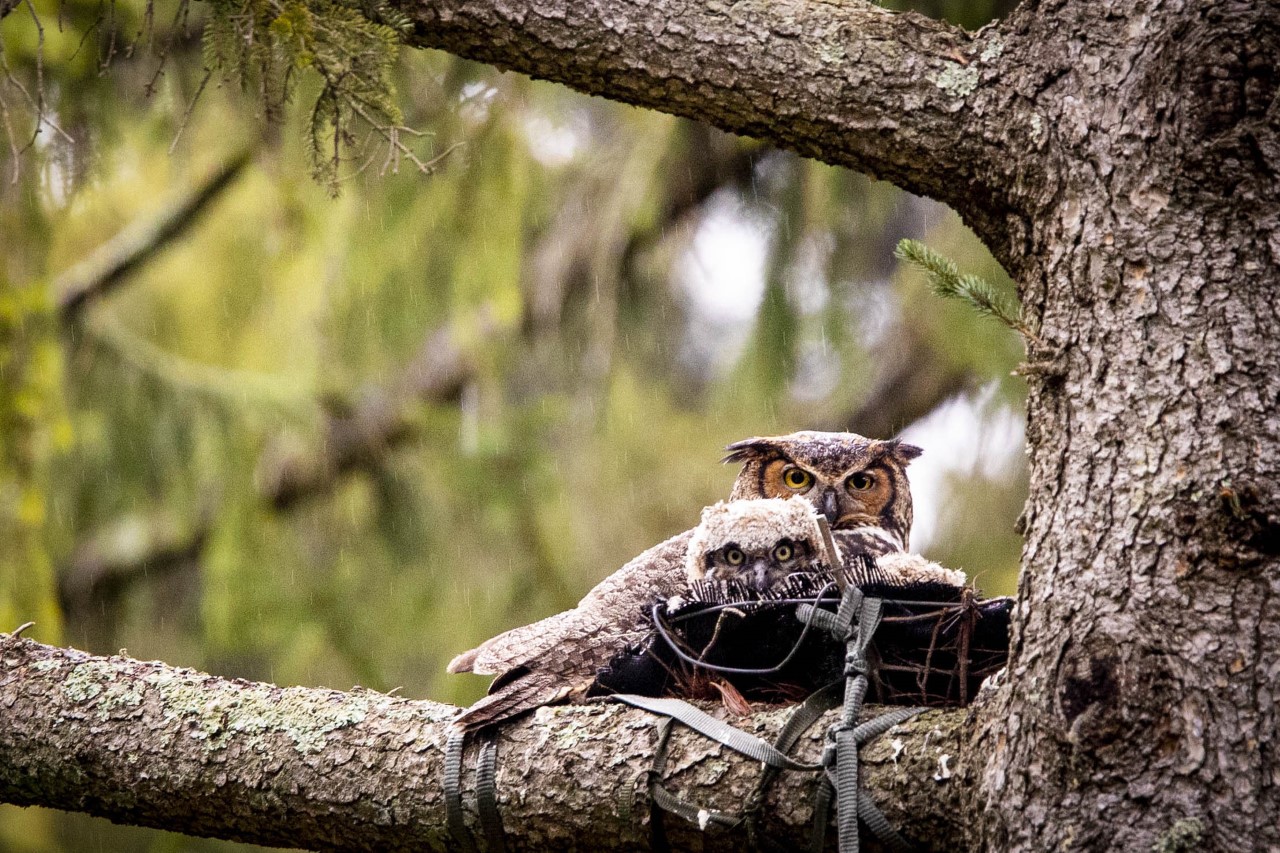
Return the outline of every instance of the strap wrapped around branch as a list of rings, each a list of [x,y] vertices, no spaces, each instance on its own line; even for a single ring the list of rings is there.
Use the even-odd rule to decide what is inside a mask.
[[[858,719],[869,687],[867,650],[881,619],[883,601],[865,596],[855,584],[846,587],[835,614],[811,604],[798,605],[795,616],[807,625],[819,628],[846,644],[844,679],[819,689],[797,708],[778,735],[773,745],[715,718],[680,699],[615,694],[616,700],[664,716],[649,788],[653,804],[698,824],[703,830],[712,824],[732,828],[744,823],[752,844],[758,843],[758,820],[768,786],[780,770],[821,771],[815,797],[815,823],[811,840],[814,850],[823,849],[830,805],[836,800],[840,853],[857,853],[860,847],[859,828],[860,820],[891,850],[910,850],[910,845],[891,826],[859,781],[859,746],[919,713],[924,708],[899,708],[859,725]],[[678,721],[715,741],[763,764],[760,780],[741,816],[705,809],[680,799],[661,784],[672,721]],[[799,739],[825,712],[842,704],[842,717],[828,728],[822,759],[817,765],[799,762],[788,755]]]
[[[613,698],[629,705],[671,718],[739,753],[770,766],[788,770],[813,771],[820,769],[820,765],[797,762],[762,739],[727,724],[709,715],[692,705],[680,699],[647,697],[628,694],[616,694]]]

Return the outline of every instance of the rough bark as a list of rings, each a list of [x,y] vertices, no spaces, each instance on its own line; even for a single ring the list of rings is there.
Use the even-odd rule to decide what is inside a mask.
[[[1022,9],[1006,26],[1006,56],[1026,62],[1030,73],[1020,87],[1042,119],[1041,156],[1052,165],[1053,181],[1023,187],[1030,239],[1009,256],[1047,349],[1028,398],[1031,492],[1009,691],[986,719],[980,746],[990,751],[984,784],[993,818],[984,841],[999,849],[1172,849],[1192,838],[1207,850],[1280,848],[1280,778],[1275,687],[1280,677],[1280,324],[1274,293],[1280,278],[1280,8],[1273,3],[1077,3],[1058,0]]]
[[[0,634],[0,801],[83,811],[121,822],[271,845],[341,850],[453,850],[446,828],[442,780],[444,729],[458,708],[363,691],[291,688],[219,678],[154,662],[93,656]],[[510,849],[647,850],[650,839],[646,778],[653,761],[655,717],[613,703],[543,710],[503,729],[498,745],[498,802]],[[931,712],[889,732],[864,752],[864,780],[892,821],[935,850],[957,844],[975,773],[959,752],[964,712]],[[665,784],[686,798],[713,808],[737,812],[756,782],[759,765],[681,728],[672,739]],[[783,773],[768,798],[766,831],[783,844],[800,847],[808,829],[812,777]],[[741,834],[707,830],[669,816],[666,827],[675,849],[733,850],[742,847]],[[787,712],[774,709],[735,724],[767,738],[776,733]],[[805,760],[816,760],[827,720],[820,722],[796,753]],[[463,776],[464,802],[472,809],[474,776]],[[475,748],[470,748],[464,766],[474,768]]]

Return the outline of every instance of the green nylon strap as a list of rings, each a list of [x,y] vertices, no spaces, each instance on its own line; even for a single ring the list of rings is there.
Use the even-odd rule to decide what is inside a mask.
[[[835,740],[837,759],[835,773],[838,841],[840,853],[858,853],[860,846],[860,833],[857,809],[857,799],[860,781],[857,745],[853,738],[852,730],[846,729],[837,733]]]
[[[824,713],[839,705],[843,682],[835,681],[815,691],[800,705],[795,708],[774,741],[774,747],[781,752],[790,753],[798,740]],[[744,817],[750,845],[754,849],[759,848],[761,840],[758,833],[759,816],[762,811],[769,786],[781,771],[777,768],[765,765],[744,810]]]
[[[926,709],[901,707],[858,725],[858,720],[869,685],[867,650],[882,618],[883,600],[867,597],[852,584],[845,591],[835,614],[809,605],[797,606],[796,617],[828,632],[846,643],[845,678],[819,689],[792,713],[772,744],[720,721],[682,700],[618,694],[612,698],[663,717],[649,787],[651,803],[658,808],[651,819],[654,849],[668,850],[660,815],[668,811],[706,828],[712,824],[731,828],[745,823],[751,845],[757,846],[757,823],[768,786],[782,769],[809,771],[821,770],[814,796],[814,821],[810,835],[810,850],[824,850],[830,805],[836,801],[840,853],[857,853],[860,849],[860,820],[889,850],[904,853],[914,848],[894,829],[860,783],[859,747]],[[661,784],[674,720],[764,765],[760,778],[741,817],[688,804]],[[843,705],[841,719],[828,728],[822,762],[815,764],[800,763],[787,755],[799,739],[827,710]]]
[[[797,606],[796,614],[800,621],[811,624],[815,627],[822,629],[831,634],[839,634],[840,630],[835,614],[813,605],[802,604]]]
[[[826,834],[829,814],[834,791],[833,785],[825,772],[820,778],[814,792],[814,818],[811,830],[809,847],[810,853],[824,853],[826,844]]]
[[[693,823],[698,824],[702,830],[713,824],[733,829],[742,823],[742,817],[719,811],[700,807],[683,800],[661,784],[655,784],[650,791],[654,802],[666,811],[673,813]]]
[[[824,616],[805,604],[797,608],[797,618],[811,622],[846,642],[844,697],[842,719],[828,728],[823,760],[826,771],[820,779],[815,794],[814,822],[810,839],[810,850],[821,851],[825,844],[827,818],[832,800],[836,800],[839,849],[842,853],[856,853],[860,848],[859,819],[891,851],[908,851],[912,849],[908,842],[894,830],[867,792],[860,785],[859,746],[920,712],[922,708],[896,709],[862,724],[857,724],[868,687],[866,651],[882,618],[883,600],[863,596],[858,588],[850,586],[845,592],[835,614]]]
[[[466,824],[462,805],[461,780],[465,739],[465,732],[451,729],[447,737],[444,760],[444,794],[446,810],[446,824],[449,834],[459,849],[466,853],[477,853],[475,840]]]
[[[479,818],[485,839],[487,853],[505,853],[506,848],[505,832],[497,805],[496,793],[497,749],[496,735],[490,732],[482,739],[476,774],[476,795]]]
[[[679,699],[649,697],[630,694],[615,694],[612,698],[635,707],[671,718],[739,753],[767,765],[789,770],[812,771],[820,769],[821,765],[798,762],[778,750],[762,739],[727,724],[707,714],[689,703]]]
[[[925,707],[908,707],[891,710],[857,726],[854,730],[854,737],[859,744],[863,744],[877,737],[897,725],[902,723],[927,710]]]
[[[884,846],[895,853],[909,853],[915,848],[891,826],[883,813],[874,802],[869,793],[865,789],[858,792],[857,803],[858,816],[868,827]]]
[[[651,846],[655,853],[669,853],[670,849],[665,830],[665,812],[659,804],[658,798],[654,794],[655,788],[660,787],[660,782],[665,770],[670,737],[675,723],[669,718],[663,718],[658,725],[658,737],[655,745],[653,766],[650,771],[648,790],[651,804],[650,821]]]

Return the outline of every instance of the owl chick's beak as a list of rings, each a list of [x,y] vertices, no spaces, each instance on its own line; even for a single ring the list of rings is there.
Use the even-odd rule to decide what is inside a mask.
[[[833,528],[838,524],[841,515],[838,497],[834,489],[829,489],[824,490],[817,503],[817,508],[821,514],[825,517]]]
[[[764,559],[756,559],[751,563],[749,575],[752,588],[759,592],[767,591],[771,587],[770,578],[770,565],[768,561]]]

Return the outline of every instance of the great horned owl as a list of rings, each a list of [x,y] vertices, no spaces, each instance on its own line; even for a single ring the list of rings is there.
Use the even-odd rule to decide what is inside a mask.
[[[468,709],[454,724],[473,729],[538,706],[581,695],[582,683],[564,675],[601,667],[620,647],[641,641],[647,629],[636,618],[648,602],[678,594],[687,586],[686,567],[689,541],[694,531],[686,531],[644,552],[598,584],[573,609],[501,634],[451,660],[447,671],[495,675],[489,695]],[[782,436],[752,438],[729,445],[725,462],[745,462],[731,493],[733,499],[802,496],[829,519],[840,552],[846,560],[903,551],[907,544],[912,515],[910,492],[904,469],[921,449],[896,441],[877,441],[854,434],[805,431]]]
[[[691,582],[707,580],[739,583],[748,588],[763,592],[773,588],[786,577],[799,572],[812,572],[831,567],[813,505],[803,499],[772,499],[720,502],[703,510],[700,523],[689,541],[686,562],[686,578]]]
[[[802,431],[783,436],[750,438],[730,445],[724,461],[745,463],[734,484],[730,499],[805,497],[827,518],[833,530],[857,531],[864,546],[859,550],[875,555],[908,549],[912,517],[912,500],[905,468],[923,452],[918,447],[895,440],[884,441],[868,439],[852,433]]]

